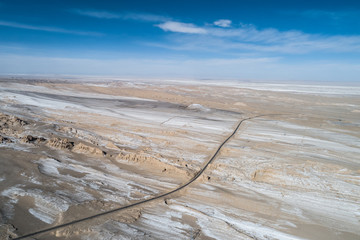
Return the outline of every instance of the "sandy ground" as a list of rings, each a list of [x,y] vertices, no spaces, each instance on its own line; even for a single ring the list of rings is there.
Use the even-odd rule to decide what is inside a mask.
[[[360,233],[360,87],[346,87],[226,82],[222,85],[212,82],[144,81],[81,81],[25,80],[1,79],[0,87],[0,239],[13,238],[140,201],[172,190],[191,179],[203,166],[242,119],[255,117],[243,123],[234,138],[225,145],[216,159],[195,182],[170,197],[38,235],[36,239],[288,239],[359,239]]]

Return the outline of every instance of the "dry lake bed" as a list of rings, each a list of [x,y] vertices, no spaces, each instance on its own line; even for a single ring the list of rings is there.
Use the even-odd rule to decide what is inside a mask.
[[[0,239],[13,239],[35,233],[26,239],[327,239],[360,239],[360,87],[288,84],[200,81],[157,81],[94,79],[61,80],[11,79],[1,78],[0,83]],[[139,202],[140,204],[118,211],[110,211]]]

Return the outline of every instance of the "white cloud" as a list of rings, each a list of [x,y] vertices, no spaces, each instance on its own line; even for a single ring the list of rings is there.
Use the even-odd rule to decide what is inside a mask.
[[[203,27],[196,26],[188,23],[174,22],[168,22],[156,26],[161,28],[165,31],[184,33],[196,33],[191,35],[175,36],[167,38],[171,41],[157,45],[161,47],[171,48],[175,50],[202,51],[208,51],[212,52],[216,51],[224,53],[227,49],[233,53],[237,51],[265,52],[300,54],[312,52],[327,52],[331,53],[342,52],[360,52],[360,36],[357,35],[353,36],[329,36],[318,34],[309,34],[294,30],[282,31],[273,28],[259,29],[252,25],[241,25],[236,28],[220,28],[207,26]]]
[[[104,34],[96,32],[87,32],[83,31],[71,30],[61,28],[45,26],[32,25],[20,23],[15,22],[3,21],[0,20],[0,26],[4,26],[8,27],[24,29],[40,31],[53,32],[70,34],[79,35],[97,36],[101,36],[104,35]]]
[[[216,21],[215,20],[214,25],[222,27],[230,27],[232,22],[231,20],[225,19],[220,19]]]
[[[187,35],[181,36],[178,35],[173,38],[167,38],[174,41],[172,42],[151,45],[161,46],[178,50],[199,50],[216,51],[231,50],[261,52],[292,53],[293,54],[307,53],[315,51],[342,52],[360,52],[360,36],[326,36],[318,34],[309,34],[294,30],[282,31],[273,28],[261,29],[257,29],[254,25],[248,24],[241,24],[236,27],[229,28],[232,24],[231,20],[225,19],[220,19],[214,22],[213,25],[198,26],[194,24],[170,20],[172,19],[164,16],[145,13],[116,13],[105,11],[89,10],[73,9],[71,11],[77,14],[98,18],[117,19],[153,22],[160,23],[153,26],[158,27],[167,32],[183,33]],[[51,29],[42,27],[43,30],[70,32],[62,29]],[[24,27],[29,28],[29,26]]]
[[[124,19],[141,21],[152,22],[163,22],[168,21],[171,19],[165,16],[153,14],[143,13],[125,13],[123,14],[122,15],[123,20]]]
[[[118,13],[106,11],[93,10],[85,9],[71,9],[70,12],[80,15],[97,18],[104,19],[114,19],[133,20],[137,21],[154,22],[164,22],[170,20],[170,18],[164,16],[153,14],[132,12]]]
[[[113,13],[106,11],[91,10],[75,9],[71,9],[70,11],[77,14],[86,16],[98,18],[113,19],[120,18],[120,16],[114,13]]]
[[[161,24],[155,25],[165,31],[176,32],[180,33],[197,34],[206,34],[207,32],[208,31],[203,28],[197,27],[196,25],[188,23],[177,22],[173,21],[168,21],[166,22]]]

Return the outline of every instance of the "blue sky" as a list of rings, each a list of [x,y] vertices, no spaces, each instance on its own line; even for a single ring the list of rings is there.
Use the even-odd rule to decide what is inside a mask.
[[[152,0],[112,1],[56,1],[0,0],[0,74],[38,74],[103,75],[125,77],[156,78],[179,78],[299,81],[360,81],[360,1],[291,1],[249,0],[227,1]]]

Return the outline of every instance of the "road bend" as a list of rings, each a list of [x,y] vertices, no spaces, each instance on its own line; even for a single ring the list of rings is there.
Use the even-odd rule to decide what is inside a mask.
[[[170,191],[153,197],[148,199],[143,200],[124,206],[110,210],[97,214],[75,220],[44,229],[40,230],[15,238],[13,239],[16,240],[23,239],[35,236],[41,234],[54,231],[65,227],[97,218],[102,216],[107,215],[127,209],[148,203],[162,198],[167,197],[185,188],[198,179],[202,175],[209,165],[214,161],[225,144],[232,138],[233,138],[236,133],[243,122],[256,118],[261,117],[267,115],[260,115],[252,117],[246,118],[239,121],[232,133],[220,144],[216,151],[212,156],[194,176],[190,180],[176,188]]]

